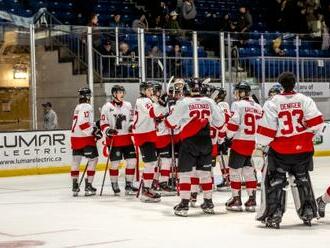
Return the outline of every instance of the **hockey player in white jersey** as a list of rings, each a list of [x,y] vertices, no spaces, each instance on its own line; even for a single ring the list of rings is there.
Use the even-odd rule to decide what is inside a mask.
[[[319,215],[321,218],[325,217],[325,209],[327,204],[330,203],[330,186],[329,186],[324,194],[319,197],[316,199],[318,207],[318,211]]]
[[[151,187],[154,177],[154,171],[157,161],[157,157],[155,144],[157,140],[156,126],[155,121],[156,118],[160,119],[164,116],[160,115],[156,115],[153,103],[151,99],[153,96],[153,82],[142,82],[140,85],[140,92],[141,96],[137,99],[135,107],[134,115],[133,128],[134,140],[135,144],[139,147],[142,155],[142,159],[144,163],[143,180],[143,185],[142,190],[141,201],[148,202],[160,202],[160,194],[153,191]]]
[[[119,165],[123,158],[126,162],[125,175],[125,191],[126,195],[136,194],[137,190],[133,184],[137,159],[136,153],[132,139],[132,135],[131,131],[133,118],[133,110],[130,102],[124,101],[125,91],[125,87],[118,85],[114,85],[111,90],[112,101],[106,102],[102,108],[100,122],[101,128],[106,137],[106,143],[109,148],[110,154],[111,167],[109,171],[112,188],[116,196],[120,194],[120,189],[118,184],[119,170]]]
[[[233,197],[226,202],[226,209],[234,211],[242,211],[241,193],[242,177],[244,177],[247,191],[249,197],[245,204],[245,210],[247,211],[254,212],[256,205],[256,195],[257,181],[254,168],[251,161],[251,157],[255,148],[255,137],[257,129],[257,125],[258,119],[260,119],[262,115],[262,110],[261,106],[250,99],[250,95],[251,89],[248,83],[243,81],[235,86],[235,94],[237,101],[233,102],[231,108],[232,115],[227,125],[227,137],[232,139],[230,147],[229,165],[230,183]]]
[[[159,158],[159,175],[160,173],[159,182],[159,188],[161,195],[175,195],[176,192],[169,186],[169,180],[171,172],[172,154],[171,144],[172,140],[171,133],[171,129],[166,126],[164,120],[160,118],[156,118],[157,138],[155,145],[157,150],[158,160]],[[155,81],[153,89],[153,98],[155,111],[156,115],[167,116],[169,112],[169,108],[168,104],[166,100],[166,96],[162,91],[162,85]]]
[[[99,129],[95,126],[93,118],[93,109],[91,105],[90,106],[91,91],[89,88],[85,87],[79,90],[79,103],[74,110],[72,127],[71,130],[71,145],[73,157],[72,161],[71,170],[71,175],[73,186],[72,185],[73,196],[77,196],[80,190],[78,181],[79,177],[79,169],[82,158],[85,157],[88,159],[87,173],[87,177],[85,180],[85,196],[96,195],[96,189],[92,185],[95,173],[95,169],[98,159],[98,151],[96,145],[96,141],[103,136],[99,131]]]
[[[314,133],[323,128],[323,116],[312,99],[302,94],[294,92],[294,88],[296,83],[295,75],[289,72],[285,72],[280,75],[278,80],[284,89],[283,93],[276,95],[270,100],[266,102],[263,108],[264,112],[263,116],[259,123],[257,138],[257,142],[261,147],[269,146],[269,150],[267,154],[267,167],[263,174],[262,197],[260,210],[257,216],[257,220],[265,222],[267,226],[279,228],[282,217],[285,211],[286,193],[285,189],[288,184],[287,179],[288,173],[295,205],[298,215],[306,225],[311,225],[311,220],[317,216],[317,208],[309,175],[309,171],[313,170],[313,154],[314,150],[313,139]]]
[[[203,193],[204,203],[200,206],[204,212],[210,214],[214,214],[214,205],[212,201],[212,180],[211,176],[212,158],[211,154],[212,150],[212,143],[210,135],[210,124],[220,129],[224,125],[225,119],[224,114],[218,110],[220,108],[215,108],[210,99],[200,96],[201,83],[196,80],[192,80],[185,87],[190,87],[191,97],[185,97],[177,102],[172,112],[166,119],[166,124],[170,127],[180,127],[180,138],[182,142],[180,148],[178,165],[179,179],[179,186],[181,202],[174,207],[174,214],[181,216],[187,216],[189,208],[190,195],[191,189],[191,173],[194,166],[198,172],[200,183]]]
[[[230,182],[229,178],[228,155],[228,140],[226,136],[226,131],[227,129],[225,124],[224,126],[218,133],[218,157],[217,157],[220,165],[220,169],[222,174],[222,181],[221,183],[217,185],[217,189],[221,191],[224,187],[228,187]],[[226,94],[227,94],[225,89],[218,87],[216,87],[211,93],[211,97],[218,105],[221,108],[225,115],[225,121],[227,125],[231,115],[229,103],[225,102]]]

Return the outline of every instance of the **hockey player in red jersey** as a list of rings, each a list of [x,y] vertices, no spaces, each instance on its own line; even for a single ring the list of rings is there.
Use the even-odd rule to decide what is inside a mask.
[[[111,184],[115,195],[120,195],[120,189],[118,183],[119,172],[118,168],[120,163],[123,159],[126,161],[125,176],[125,191],[126,195],[136,194],[137,190],[133,184],[137,160],[131,132],[133,116],[133,110],[130,102],[124,101],[125,91],[125,87],[118,85],[114,85],[111,90],[112,101],[106,102],[102,108],[100,121],[101,129],[106,136],[106,143],[109,148],[110,154],[111,168],[109,169]]]
[[[313,170],[313,150],[314,152],[313,139],[314,133],[321,129],[323,125],[323,116],[312,99],[304,95],[294,91],[296,80],[294,74],[289,72],[285,72],[279,76],[279,83],[283,86],[284,92],[267,101],[263,107],[264,113],[258,128],[257,143],[261,146],[269,146],[267,160],[268,162],[263,174],[262,197],[262,202],[260,210],[257,216],[257,220],[265,222],[267,226],[279,228],[282,216],[285,211],[286,193],[285,189],[288,184],[287,179],[288,174],[294,200],[298,215],[306,225],[311,225],[311,220],[317,216],[317,208],[309,175],[309,171]]]
[[[79,177],[79,169],[82,158],[85,157],[88,159],[87,173],[87,177],[85,180],[85,196],[96,195],[96,189],[92,185],[95,173],[95,169],[98,159],[98,151],[96,145],[96,140],[102,137],[102,135],[94,124],[93,115],[93,109],[91,105],[90,106],[91,91],[89,88],[85,87],[79,90],[79,103],[74,110],[72,127],[71,130],[71,145],[73,156],[71,168],[71,175],[73,184],[72,188],[73,196],[77,196],[80,190],[78,181]]]
[[[142,190],[141,201],[148,202],[160,202],[160,194],[153,191],[151,187],[154,177],[154,171],[157,161],[156,149],[155,144],[157,140],[156,128],[155,121],[156,118],[160,119],[164,116],[160,115],[156,115],[153,102],[152,103],[153,91],[153,82],[142,82],[140,85],[140,92],[141,96],[137,99],[134,112],[133,131],[135,144],[139,147],[142,154],[142,159],[144,163],[143,180],[143,185]]]
[[[227,125],[227,137],[232,139],[230,147],[231,147],[229,159],[230,182],[232,193],[232,197],[226,204],[226,209],[234,211],[242,211],[241,193],[242,177],[244,177],[247,191],[249,197],[245,204],[245,210],[253,212],[255,211],[256,203],[256,195],[257,181],[251,159],[252,154],[255,149],[255,137],[257,129],[257,125],[258,119],[260,119],[262,115],[262,110],[261,106],[250,99],[250,95],[251,89],[248,83],[243,81],[235,86],[235,94],[237,101],[233,102],[231,108],[232,115]]]
[[[329,186],[325,193],[321,196],[317,198],[318,211],[319,215],[321,218],[325,217],[325,209],[327,204],[330,203],[330,186]]]
[[[220,129],[224,124],[225,118],[223,113],[219,111],[219,108],[215,108],[210,99],[200,96],[201,84],[198,80],[192,80],[184,88],[190,87],[191,97],[185,97],[177,102],[172,112],[166,119],[167,126],[173,127],[180,127],[180,138],[182,142],[180,148],[178,164],[179,180],[179,186],[181,202],[174,207],[174,214],[181,216],[187,216],[189,208],[190,195],[191,189],[191,175],[193,167],[196,167],[203,192],[204,203],[200,206],[204,212],[210,214],[214,214],[214,206],[212,200],[212,180],[211,176],[212,158],[212,143],[210,135],[210,124]]]

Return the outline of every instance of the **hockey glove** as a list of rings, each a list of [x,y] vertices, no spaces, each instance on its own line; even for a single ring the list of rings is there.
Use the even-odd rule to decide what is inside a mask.
[[[107,129],[105,133],[107,137],[113,137],[113,136],[118,134],[117,130],[113,129],[109,129],[111,128]]]
[[[102,136],[102,131],[98,128],[97,127],[93,127],[93,131],[92,134],[96,139],[97,140],[101,139],[103,135]]]

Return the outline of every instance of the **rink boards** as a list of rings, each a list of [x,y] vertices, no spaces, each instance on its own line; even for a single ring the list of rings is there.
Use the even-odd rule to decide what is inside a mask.
[[[41,174],[62,173],[69,172],[72,155],[70,144],[70,130],[58,130],[54,131],[44,131],[22,132],[0,132],[0,177],[16,176],[23,175],[34,175]],[[316,135],[315,156],[330,156],[330,123],[326,123],[320,135]],[[104,170],[108,154],[105,145],[105,140],[102,139],[97,142],[99,154],[99,161],[97,166],[97,170]],[[83,170],[85,166],[81,166],[81,170]],[[140,168],[143,164],[140,161]],[[87,163],[84,159],[82,163]]]

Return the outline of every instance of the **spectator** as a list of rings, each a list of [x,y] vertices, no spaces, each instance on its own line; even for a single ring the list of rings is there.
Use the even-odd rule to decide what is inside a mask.
[[[121,22],[121,15],[118,13],[116,13],[112,15],[112,19],[113,19],[111,23],[110,21],[110,27],[116,27],[121,28],[125,27],[124,23]]]
[[[92,13],[87,25],[91,27],[97,27],[99,25],[98,22],[98,14],[94,13]]]
[[[280,37],[278,37],[272,41],[272,49],[275,56],[284,56],[285,54],[284,50],[282,50],[281,46],[282,42],[282,38]]]
[[[329,30],[327,26],[323,20],[322,25],[322,44],[321,49],[324,50],[329,50],[330,44],[330,39]]]
[[[245,6],[241,6],[239,10],[240,16],[239,15],[239,20],[237,26],[237,31],[240,32],[239,38],[241,45],[244,45],[245,43],[249,38],[249,33],[251,28],[253,24],[253,21],[252,16],[249,11]]]
[[[43,108],[44,115],[43,122],[43,128],[46,130],[53,130],[57,129],[58,123],[57,115],[53,109],[52,108],[52,104],[49,102],[47,102],[42,104]]]
[[[138,28],[141,28],[147,30],[148,28],[148,22],[145,16],[145,14],[141,14],[140,18],[133,21],[132,27],[135,32],[137,32]]]
[[[107,57],[102,57],[102,64],[103,72],[102,70],[103,75],[108,76],[114,75],[115,59],[115,52],[113,51],[111,42],[108,40],[106,40],[100,50],[100,52],[101,54],[106,56]]]
[[[182,77],[182,56],[181,47],[179,43],[175,43],[177,44],[174,44],[173,50],[170,54],[171,60],[171,71],[173,71],[175,77]]]
[[[162,58],[162,54],[158,46],[157,45],[153,45],[151,49],[149,50],[147,58],[147,76],[150,78],[160,78],[162,74],[162,71],[161,66],[159,62]]]
[[[235,28],[236,28],[232,20],[231,19],[230,15],[228,12],[222,19],[220,25],[220,31],[227,32],[235,32]]]
[[[186,29],[190,30],[194,29],[195,19],[197,15],[197,11],[194,2],[194,0],[185,0],[182,7],[182,25],[184,29]]]
[[[180,30],[180,28],[177,18],[178,14],[174,11],[173,10],[170,14],[170,18],[168,24],[166,28],[168,29],[175,30]]]
[[[161,20],[161,16],[159,15],[157,16],[153,19],[153,20],[151,24],[151,27],[154,29],[161,29],[163,28],[163,24]]]

